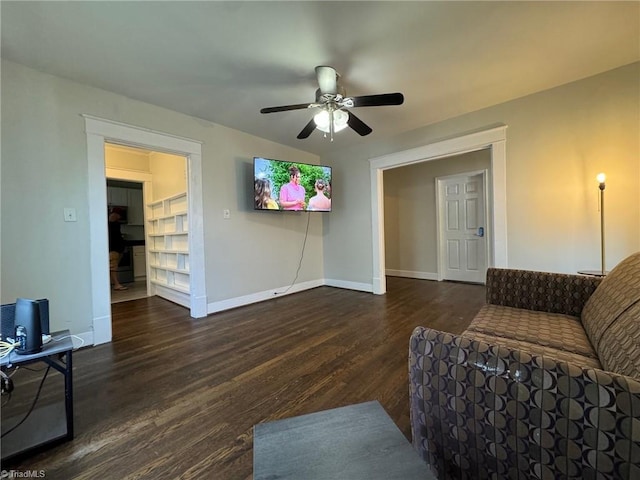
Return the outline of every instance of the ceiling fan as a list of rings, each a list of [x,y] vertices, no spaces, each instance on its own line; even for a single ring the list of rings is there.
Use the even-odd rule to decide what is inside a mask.
[[[259,111],[264,114],[293,110],[312,108],[319,108],[320,112],[315,115],[296,137],[300,139],[305,139],[317,128],[330,136],[331,142],[335,132],[342,130],[348,126],[362,136],[370,134],[373,130],[348,109],[356,107],[362,107],[396,105],[401,105],[404,101],[403,93],[393,93],[347,97],[344,89],[338,82],[340,76],[332,66],[316,66],[315,70],[319,87],[316,93],[316,102],[263,108]]]

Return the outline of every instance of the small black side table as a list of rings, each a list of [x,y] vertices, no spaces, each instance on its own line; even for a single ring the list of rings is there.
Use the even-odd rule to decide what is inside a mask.
[[[45,344],[40,352],[33,354],[20,355],[13,351],[8,355],[0,359],[0,365],[3,370],[11,366],[24,365],[36,362],[44,362],[64,376],[64,405],[60,402],[50,405],[45,405],[41,408],[36,407],[23,423],[2,438],[1,447],[1,455],[3,464],[9,461],[17,460],[44,449],[72,439],[74,435],[73,412],[72,352],[74,347],[68,329],[52,333],[52,339],[49,343]],[[23,419],[26,411],[9,419],[2,415],[2,435]]]

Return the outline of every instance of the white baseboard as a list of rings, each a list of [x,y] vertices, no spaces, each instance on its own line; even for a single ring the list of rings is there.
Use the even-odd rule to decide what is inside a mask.
[[[155,284],[155,294],[184,307],[190,308],[190,296],[188,293],[180,292],[171,288],[168,288],[162,285]]]
[[[340,280],[330,279],[325,279],[324,285],[334,287],[347,289],[367,292],[372,293],[373,291],[373,285],[364,283],[353,282]]]
[[[200,318],[205,317],[208,313],[208,308],[206,294],[201,296],[193,297],[191,299],[191,316],[194,318]]]
[[[278,296],[287,295],[317,287],[325,284],[323,280],[314,280],[293,285],[260,292],[210,303],[208,304],[207,309],[208,313],[214,313],[242,306],[275,298]]]
[[[219,301],[208,304],[207,309],[208,313],[210,314],[275,298],[279,296],[300,292],[321,286],[328,286],[372,293],[372,285],[363,283],[329,279],[321,279],[297,284],[290,287],[283,287]]]
[[[79,335],[84,339],[84,335],[88,335],[88,344],[95,345],[111,342],[112,338],[112,326],[111,309],[109,309],[109,314],[101,317],[97,317],[93,319],[93,330]]]
[[[390,269],[386,268],[386,275],[391,276],[410,278],[420,279],[427,280],[433,280],[437,281],[438,277],[437,273],[427,272],[414,271],[400,270]]]

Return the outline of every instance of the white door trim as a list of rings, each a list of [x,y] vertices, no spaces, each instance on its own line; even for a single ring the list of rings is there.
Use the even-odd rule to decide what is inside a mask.
[[[371,202],[372,208],[372,276],[373,294],[384,294],[386,290],[384,247],[384,204],[383,171],[389,169],[423,162],[483,149],[489,147],[491,151],[490,186],[492,204],[491,229],[493,233],[492,242],[487,242],[490,246],[490,254],[488,258],[488,266],[507,267],[506,172],[506,125],[430,144],[423,146],[370,159]]]
[[[191,316],[197,318],[207,316],[207,308],[204,266],[204,244],[202,178],[202,142],[83,114],[87,139],[88,171],[88,195],[90,226],[90,254],[92,303],[93,343],[98,344],[110,342],[112,338],[110,292],[108,266],[108,245],[104,145],[106,141],[119,144],[180,155],[187,158],[188,177],[187,181],[188,195],[189,228]]]
[[[492,237],[490,227],[490,205],[488,195],[487,169],[464,172],[458,174],[436,177],[436,224],[438,229],[436,238],[437,252],[437,269],[438,267],[437,277],[438,281],[444,280],[444,271],[445,259],[447,252],[443,241],[444,231],[445,230],[442,199],[443,199],[443,183],[449,180],[459,177],[468,177],[482,175],[483,196],[484,206],[484,216],[483,220],[485,233],[485,253],[486,264],[489,265],[490,251],[489,245]]]

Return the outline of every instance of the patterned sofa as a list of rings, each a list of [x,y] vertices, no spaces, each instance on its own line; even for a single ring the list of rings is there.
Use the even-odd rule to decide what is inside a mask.
[[[605,278],[504,269],[489,269],[487,273],[487,302],[461,336],[421,327],[416,328],[411,336],[409,360],[411,425],[414,445],[439,479],[566,479],[640,479],[640,256],[639,252],[622,261]]]

